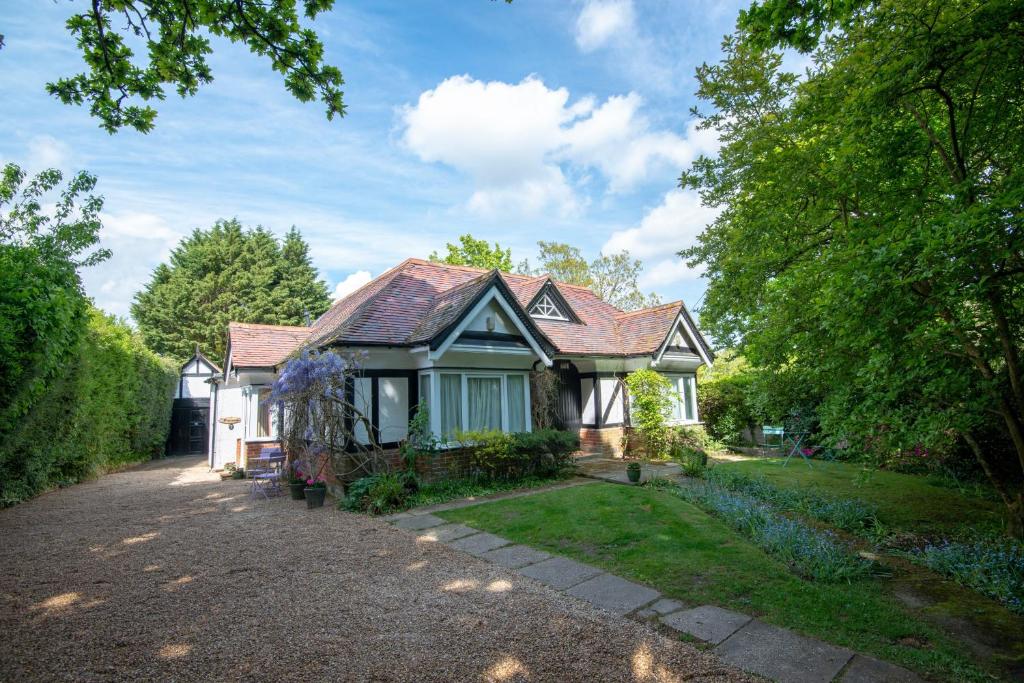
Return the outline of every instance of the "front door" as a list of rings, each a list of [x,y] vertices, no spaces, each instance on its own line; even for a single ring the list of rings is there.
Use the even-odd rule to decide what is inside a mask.
[[[558,428],[569,431],[578,432],[581,426],[581,390],[579,372],[575,365],[569,361],[561,360],[555,362],[554,368],[558,379],[558,399],[555,406],[555,423]]]

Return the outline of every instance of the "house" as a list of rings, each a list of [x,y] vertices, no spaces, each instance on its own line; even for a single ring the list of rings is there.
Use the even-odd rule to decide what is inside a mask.
[[[212,385],[211,378],[221,373],[221,369],[201,353],[197,345],[194,355],[181,368],[172,406],[171,428],[168,436],[167,452],[171,455],[207,455],[209,446],[208,437]]]
[[[555,281],[546,275],[528,276],[408,259],[339,301],[309,327],[296,327],[230,323],[224,372],[217,378],[211,419],[211,467],[220,468],[276,443],[278,426],[269,393],[277,371],[288,358],[302,348],[368,352],[364,371],[351,388],[352,399],[370,416],[377,440],[386,448],[395,447],[407,435],[408,421],[419,403],[428,406],[432,431],[443,438],[459,430],[496,429],[512,432],[532,429],[530,372],[548,367],[557,374],[556,422],[562,428],[578,431],[586,448],[617,451],[629,419],[629,404],[622,378],[637,368],[653,367],[670,378],[677,397],[672,416],[676,423],[697,423],[696,369],[712,362],[712,352],[681,301],[627,313],[611,306],[587,288]]]

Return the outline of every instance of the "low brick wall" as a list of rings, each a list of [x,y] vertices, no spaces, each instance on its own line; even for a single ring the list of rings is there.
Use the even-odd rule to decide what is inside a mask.
[[[249,460],[259,456],[263,450],[270,449],[282,449],[281,443],[276,441],[270,442],[261,441],[257,442],[243,442],[239,441],[241,447],[236,449],[236,466],[249,469]]]
[[[600,453],[612,457],[622,457],[622,437],[628,429],[620,426],[597,429],[591,428],[581,428],[579,433],[581,444],[581,450],[585,453]]]

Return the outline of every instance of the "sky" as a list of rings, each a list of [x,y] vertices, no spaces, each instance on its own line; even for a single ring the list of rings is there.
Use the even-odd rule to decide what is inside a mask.
[[[566,241],[580,248],[587,258],[627,249],[644,263],[640,287],[694,308],[702,297],[705,282],[675,254],[690,244],[715,215],[693,192],[678,189],[677,178],[697,155],[716,153],[715,133],[697,129],[689,111],[696,103],[696,66],[721,58],[720,42],[747,1],[707,3],[694,0],[516,0],[511,5],[490,0],[342,0],[311,24],[326,44],[326,61],[342,69],[347,116],[328,122],[319,103],[300,103],[289,95],[269,62],[228,41],[213,38],[212,82],[184,100],[170,89],[149,135],[126,129],[110,136],[83,107],[65,106],[45,93],[45,83],[82,71],[84,64],[63,24],[84,3],[7,0],[0,4],[0,30],[6,42],[0,57],[0,163],[15,162],[32,172],[55,166],[68,174],[86,169],[98,177],[97,193],[104,196],[102,243],[113,251],[112,259],[82,272],[86,291],[107,312],[128,317],[132,298],[182,237],[219,219],[236,217],[247,226],[261,225],[281,236],[294,224],[310,243],[313,262],[334,294],[340,297],[407,257],[425,257],[466,233],[512,248],[514,262],[535,258],[537,240]]]

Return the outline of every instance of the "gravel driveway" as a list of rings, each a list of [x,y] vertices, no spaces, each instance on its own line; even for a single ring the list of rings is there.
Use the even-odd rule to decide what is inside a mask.
[[[668,639],[639,624],[612,617],[507,570],[434,543],[425,543],[380,521],[327,508],[311,511],[291,500],[249,501],[244,482],[223,482],[206,472],[205,461],[178,458],[159,461],[43,496],[0,513],[0,680],[261,680],[265,679],[415,681],[490,680],[747,680],[746,676],[686,644]]]

